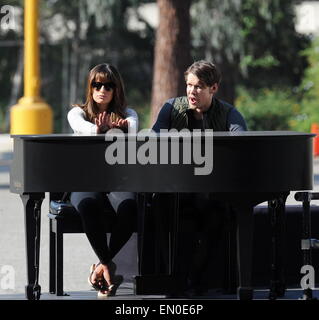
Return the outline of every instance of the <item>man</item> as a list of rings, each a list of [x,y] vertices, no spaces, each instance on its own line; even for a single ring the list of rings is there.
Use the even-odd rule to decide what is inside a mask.
[[[169,99],[163,106],[153,127],[154,132],[160,132],[161,129],[173,129],[181,130],[186,128],[190,130],[197,129],[212,129],[215,131],[246,131],[247,127],[243,116],[239,113],[235,107],[215,97],[219,87],[221,79],[220,73],[214,64],[207,61],[200,60],[194,63],[186,70],[185,77],[187,88],[186,92],[187,96]],[[187,261],[179,264],[178,274],[183,274],[187,283],[186,289],[192,293],[199,294],[209,288],[205,274],[205,269],[207,268],[209,260],[209,254],[214,246],[216,240],[221,238],[224,221],[230,216],[225,213],[230,213],[229,207],[226,203],[214,199],[214,194],[207,193],[185,194],[180,194],[180,216],[184,226],[186,221],[191,220],[190,226],[196,224],[201,232],[199,237],[195,240],[191,238],[190,233],[184,232],[183,245],[178,247],[180,257]],[[162,208],[158,209],[163,213],[168,211],[162,209],[167,201],[160,201]]]
[[[185,73],[185,77],[187,88],[187,97],[181,97],[169,99],[164,105],[160,111],[156,122],[153,127],[154,131],[158,132],[162,129],[170,129],[174,128],[180,130],[184,128],[193,129],[212,129],[215,131],[246,131],[247,127],[244,119],[235,107],[215,97],[219,87],[221,79],[220,73],[214,64],[202,60],[194,63],[189,67]]]

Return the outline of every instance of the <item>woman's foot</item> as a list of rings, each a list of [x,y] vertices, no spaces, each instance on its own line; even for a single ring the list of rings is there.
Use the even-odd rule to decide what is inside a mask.
[[[115,274],[116,270],[116,264],[112,261],[111,261],[107,264],[100,264],[97,269],[97,275],[102,276],[107,286],[106,288],[101,288],[103,289],[99,290],[98,296],[100,297],[104,297],[113,296],[116,294],[116,291],[119,286],[123,281],[123,276]]]
[[[107,264],[100,264],[99,268],[98,269],[99,274],[103,277],[106,282],[108,286],[111,286],[113,284],[113,280],[115,276],[116,268],[116,264],[112,261],[111,261]]]
[[[100,269],[99,267],[100,263],[96,264],[98,265],[93,264],[90,268],[90,273],[88,278],[88,282],[93,288],[94,289],[98,291],[103,290],[105,290],[107,287],[106,281],[104,280],[103,275],[98,269]]]

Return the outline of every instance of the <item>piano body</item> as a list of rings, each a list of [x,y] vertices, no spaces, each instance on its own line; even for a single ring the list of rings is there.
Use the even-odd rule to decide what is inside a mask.
[[[27,278],[26,295],[28,299],[39,299],[41,288],[38,282],[39,270],[39,259],[41,204],[45,196],[45,192],[86,191],[131,191],[141,193],[172,193],[176,194],[184,192],[215,192],[220,198],[230,200],[238,209],[237,243],[239,278],[238,295],[240,299],[251,299],[253,290],[251,286],[252,221],[253,206],[261,202],[269,200],[273,201],[273,212],[279,222],[284,213],[286,198],[290,191],[311,190],[313,186],[312,140],[313,134],[285,131],[263,131],[257,132],[250,131],[241,133],[221,132],[213,132],[213,169],[210,174],[194,175],[195,167],[199,167],[193,161],[189,164],[161,163],[133,163],[111,164],[106,161],[106,149],[115,141],[105,141],[105,135],[88,136],[69,134],[37,135],[14,135],[14,155],[10,175],[10,191],[20,195],[24,206],[27,265]],[[144,140],[133,135],[124,135],[124,139],[128,153],[135,152],[146,146]],[[281,289],[282,284],[280,279],[282,271],[274,261],[271,289],[273,293]],[[159,135],[148,139],[157,144],[158,159],[160,159],[161,152]],[[139,259],[140,277],[143,277],[143,258],[140,254]],[[183,144],[181,140],[177,146],[179,155],[183,152]],[[275,240],[280,243],[281,235],[276,234]],[[168,147],[174,140],[168,138]],[[170,266],[173,274],[175,266]],[[196,142],[204,144],[202,139]],[[143,235],[143,226],[139,231]],[[139,241],[143,241],[143,237],[139,236]],[[139,243],[139,249],[144,244]]]

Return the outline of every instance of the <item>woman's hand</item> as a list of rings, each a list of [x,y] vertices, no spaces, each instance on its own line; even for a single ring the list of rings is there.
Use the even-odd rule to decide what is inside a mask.
[[[121,119],[119,118],[113,121],[112,122],[111,116],[109,113],[108,115],[105,111],[101,113],[95,119],[95,123],[97,127],[97,133],[104,133],[108,130],[112,128],[127,128],[128,126],[128,121],[125,119]]]
[[[118,119],[114,122],[112,122],[112,127],[119,128],[127,128],[128,126],[128,121],[125,119]]]
[[[101,113],[95,119],[95,123],[97,127],[97,133],[105,133],[108,129],[112,128],[112,124],[111,119],[109,113],[108,115],[105,111]]]

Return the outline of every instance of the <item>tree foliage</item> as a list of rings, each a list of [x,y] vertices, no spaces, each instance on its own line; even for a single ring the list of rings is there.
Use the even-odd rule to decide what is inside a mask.
[[[193,43],[199,50],[195,51],[196,57],[204,57],[209,60],[215,61],[221,68],[223,75],[223,85],[221,95],[231,102],[235,99],[235,87],[239,84],[252,89],[281,86],[297,86],[300,82],[307,60],[300,54],[309,44],[309,39],[298,34],[294,27],[295,18],[294,9],[294,2],[289,0],[231,0],[227,1],[207,0],[202,0],[195,2],[192,9],[193,25]]]
[[[17,98],[21,93],[21,83],[18,81],[14,81],[20,65],[22,66],[22,60],[23,34],[21,25],[22,21],[21,17],[22,11],[21,7],[22,5],[22,0],[0,0],[0,9],[5,8],[1,10],[0,19],[0,86],[1,90],[0,101],[0,133],[8,131],[9,116],[7,111],[9,103],[15,103]],[[7,19],[9,12],[7,12],[5,6],[10,6],[14,8],[11,18],[13,18],[13,25],[7,24]]]
[[[146,1],[128,0],[72,0],[68,1],[60,0],[47,0],[39,1],[40,7],[39,13],[41,66],[41,94],[53,109],[55,117],[55,131],[67,131],[66,114],[71,104],[81,102],[84,98],[88,71],[96,64],[106,62],[116,65],[123,76],[130,104],[137,107],[150,98],[153,54],[154,30],[147,26],[142,34],[139,30],[132,30],[128,28],[129,10],[136,10],[137,5]],[[7,86],[0,99],[1,114],[8,113],[11,97],[13,76],[17,69],[19,52],[22,47],[23,32],[19,33],[14,31],[4,34],[0,33],[0,40],[4,47],[1,47],[0,58],[0,83]],[[6,1],[5,4],[23,6],[23,0],[19,1]],[[20,40],[19,44],[8,45],[7,39]],[[23,93],[21,87],[14,103]],[[22,19],[20,29],[23,31]]]
[[[254,88],[285,86],[298,86],[303,75],[303,71],[307,64],[306,59],[300,54],[309,44],[309,38],[299,34],[295,31],[295,19],[294,2],[290,0],[262,0],[258,1],[250,0],[243,0],[241,18],[244,52],[244,58],[240,62],[244,83],[247,87]]]
[[[309,55],[300,55],[309,46],[309,39],[296,33],[294,26],[294,0],[230,0],[226,1],[208,0],[193,0],[190,10],[191,18],[191,46],[185,42],[182,50],[180,46],[171,47],[177,65],[165,64],[167,55],[162,52],[164,68],[155,77],[154,60],[155,30],[138,13],[139,6],[144,3],[156,2],[153,0],[40,0],[40,17],[41,77],[42,81],[41,94],[54,110],[56,127],[54,131],[59,132],[67,127],[65,115],[70,105],[84,100],[87,71],[94,65],[103,62],[108,62],[117,66],[123,76],[130,105],[140,111],[139,106],[147,106],[143,110],[149,111],[153,83],[153,92],[158,93],[164,88],[159,85],[163,70],[177,69],[181,77],[186,67],[183,56],[191,53],[192,60],[205,59],[216,61],[223,74],[222,85],[219,92],[220,97],[230,102],[234,102],[236,97],[236,88],[240,86],[252,91],[249,96],[255,97],[255,89],[285,87],[293,95],[303,76],[303,72],[308,63],[313,66]],[[0,123],[4,123],[1,117],[8,116],[9,106],[15,103],[23,93],[21,79],[23,68],[22,52],[23,28],[21,19],[19,28],[5,32],[0,29],[0,83],[1,87],[0,106]],[[308,69],[300,91],[304,97],[302,105],[302,117],[310,117],[306,105],[310,105],[312,100],[317,98],[307,87],[312,80],[312,69]],[[133,11],[144,26],[143,30],[129,28],[129,18]],[[23,14],[23,0],[0,0],[0,5],[17,5]],[[176,82],[167,77],[164,82],[168,86]],[[159,97],[157,104],[162,104],[167,97]],[[183,1],[173,0],[180,5],[186,5]],[[176,30],[167,30],[172,35]],[[150,125],[144,121],[143,126]],[[139,112],[142,118],[144,112]],[[2,125],[2,129],[9,129]]]
[[[300,107],[300,111],[298,115],[295,119],[293,125],[295,129],[304,131],[309,132],[311,128],[311,124],[315,123],[319,124],[319,109],[318,105],[319,97],[319,39],[318,37],[313,40],[312,44],[309,48],[304,51],[304,56],[306,57],[309,64],[305,71],[304,77],[300,86],[298,94],[301,96]]]
[[[236,101],[236,106],[240,112],[244,115],[249,130],[259,131],[280,130],[288,130],[292,129],[294,122],[300,111],[300,107],[297,100],[291,91],[279,89],[268,89],[266,88],[254,90],[248,90],[242,87],[238,89]]]

